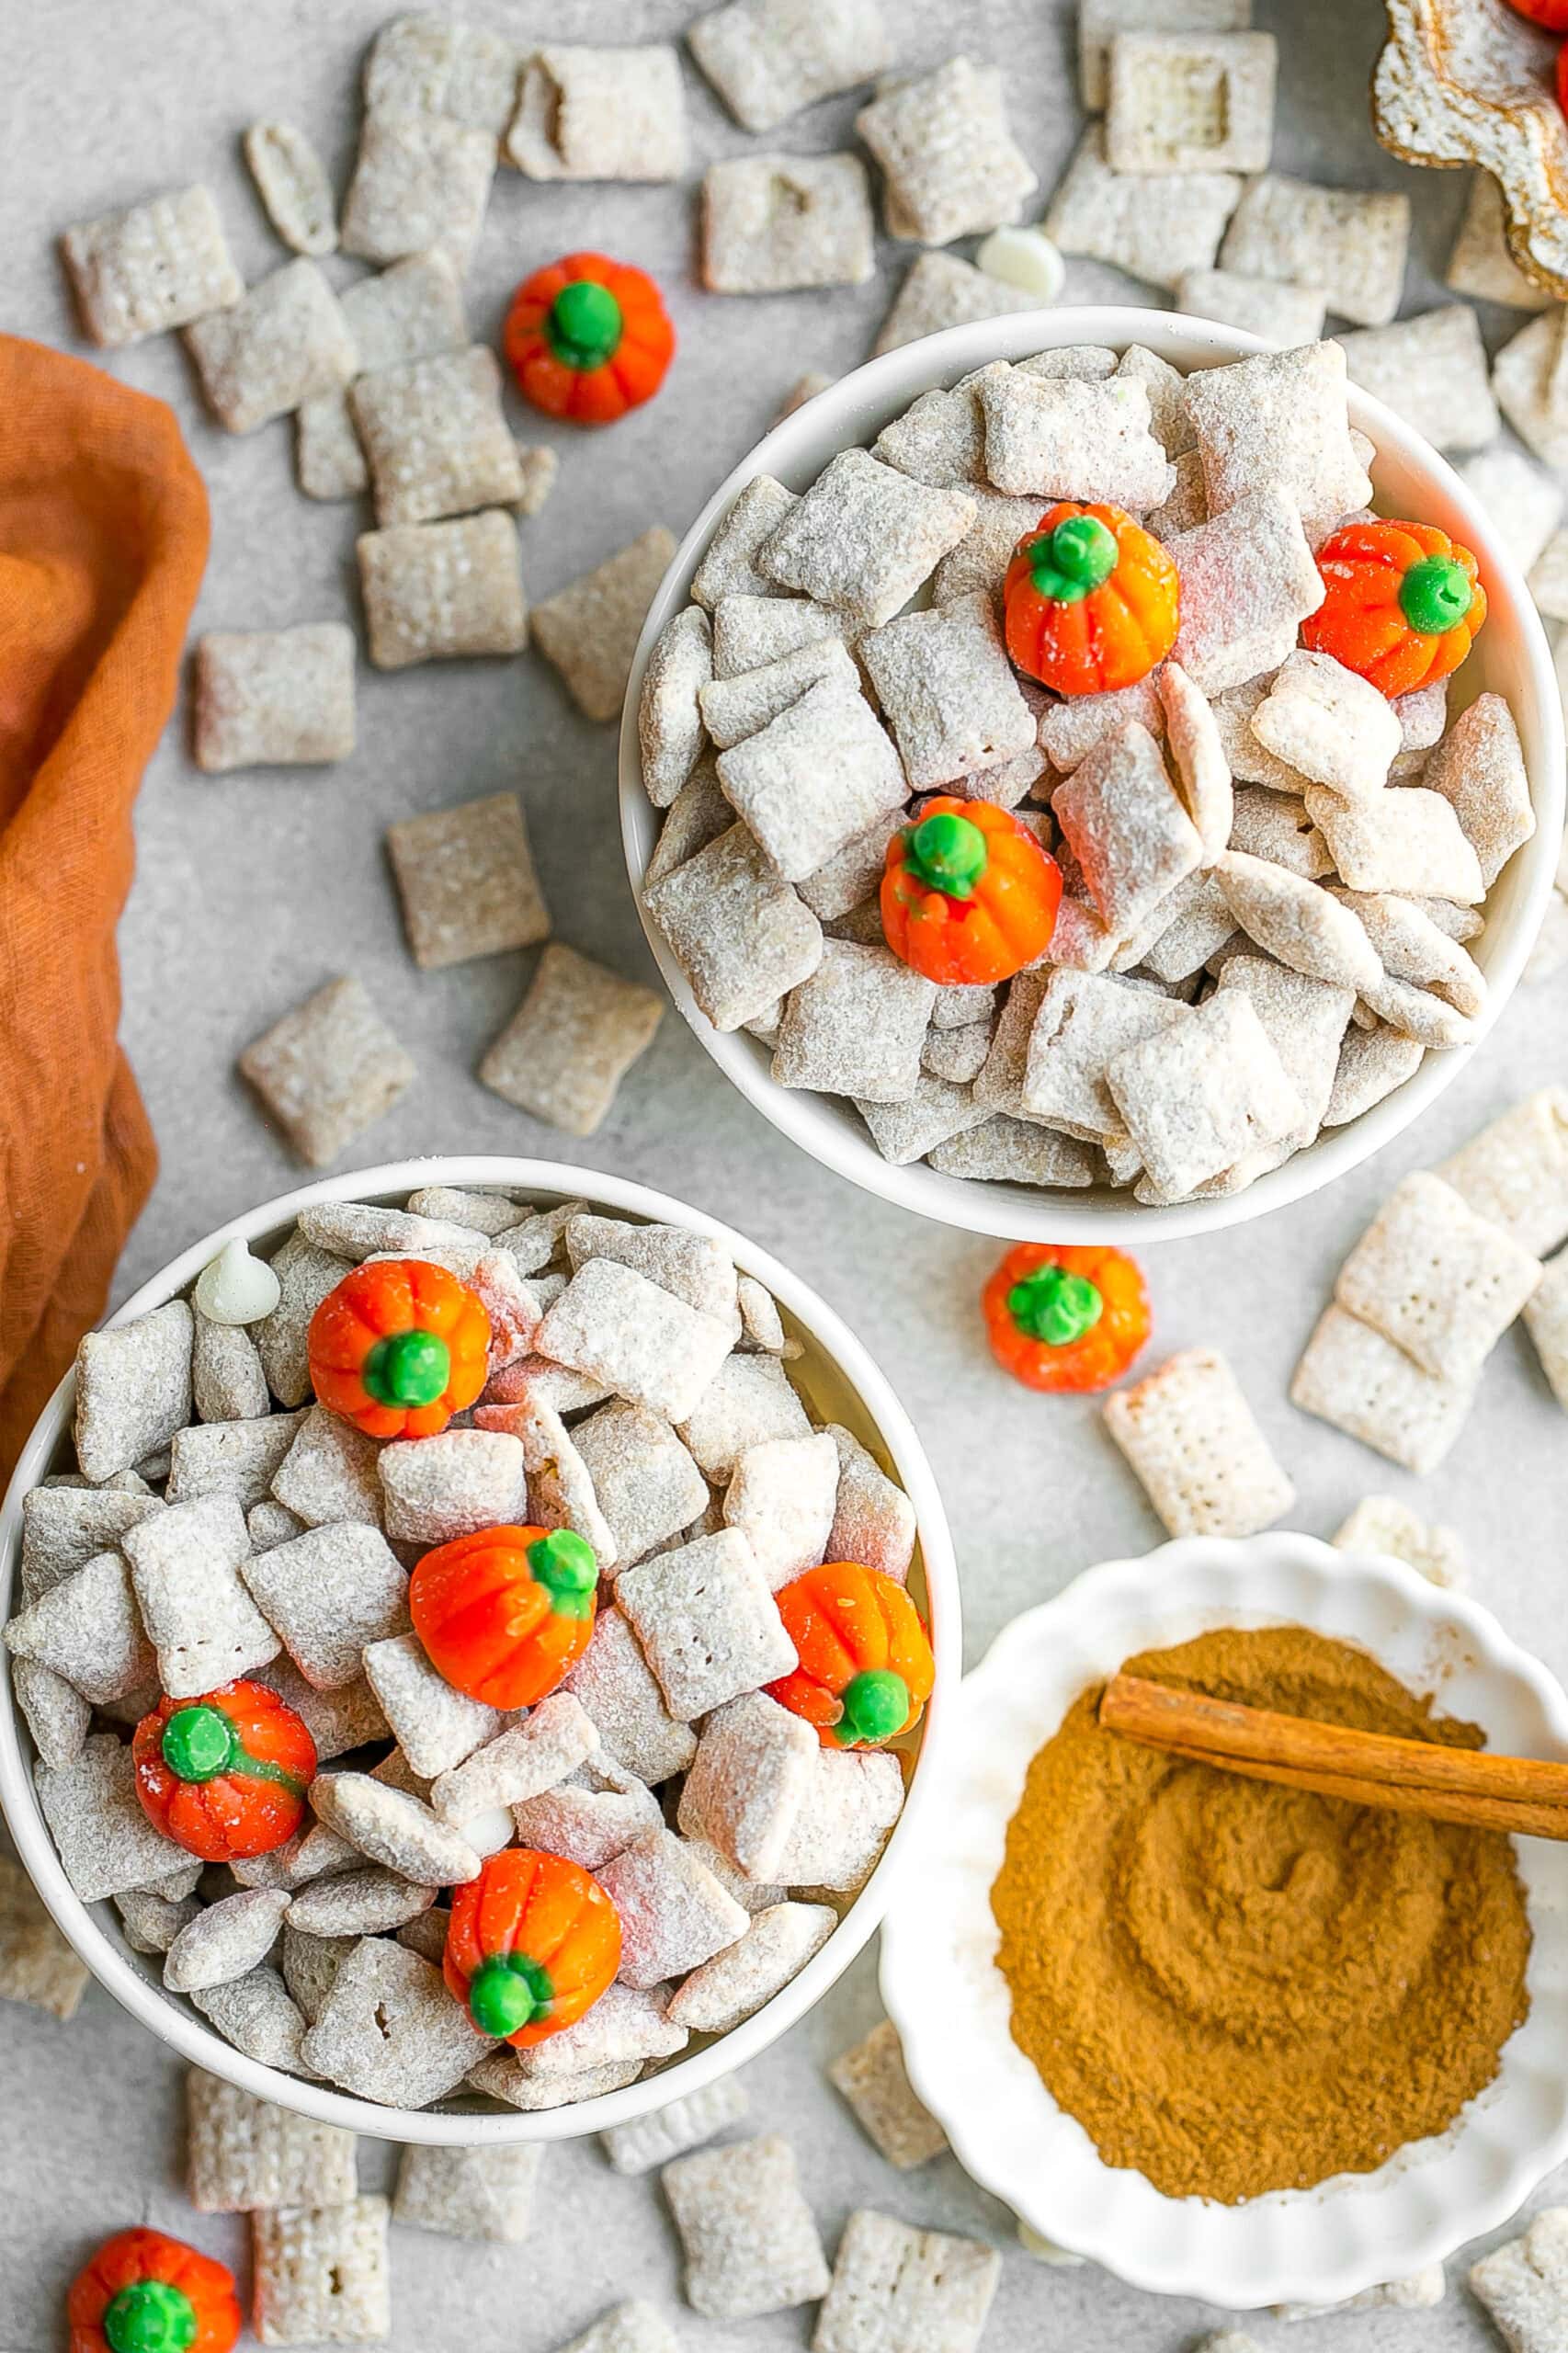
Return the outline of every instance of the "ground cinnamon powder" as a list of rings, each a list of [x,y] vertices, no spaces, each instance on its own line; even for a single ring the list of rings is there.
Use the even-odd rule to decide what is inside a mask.
[[[1012,2033],[1060,2105],[1085,2126],[1106,2164],[1140,2171],[1163,2193],[1232,2201],[1377,2167],[1403,2143],[1441,2131],[1496,2073],[1500,2047],[1526,2015],[1530,1929],[1508,1837],[1351,1805],[1170,1758],[1098,1728],[1099,1688],[1085,1693],[1032,1762],[992,1898],[1012,2001]],[[1233,1700],[1456,1746],[1480,1746],[1478,1728],[1436,1715],[1362,1651],[1295,1628],[1221,1631],[1126,1661],[1126,1671]]]

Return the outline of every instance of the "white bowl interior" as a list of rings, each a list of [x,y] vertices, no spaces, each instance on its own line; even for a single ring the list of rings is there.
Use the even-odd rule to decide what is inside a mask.
[[[1062,2112],[1009,2033],[1010,1996],[995,1961],[999,1938],[989,1899],[1029,1761],[1081,1692],[1141,1650],[1182,1643],[1214,1626],[1301,1625],[1363,1647],[1411,1688],[1437,1693],[1442,1712],[1482,1724],[1492,1748],[1546,1758],[1568,1756],[1568,1698],[1542,1666],[1511,1643],[1490,1614],[1389,1558],[1348,1556],[1303,1535],[1276,1534],[1241,1543],[1176,1541],[1144,1559],[1102,1565],[1008,1626],[958,1692],[941,1809],[926,1817],[916,1860],[884,1926],[881,1983],[918,2092],[944,2125],[965,2167],[1037,2231],[1143,2288],[1243,2309],[1279,2302],[1330,2303],[1442,2259],[1465,2240],[1506,2220],[1568,2148],[1568,1848],[1533,1838],[1516,1842],[1533,1930],[1529,2017],[1506,2042],[1498,2075],[1442,2136],[1412,2144],[1378,2170],[1233,2205],[1162,2195],[1140,2173],[1106,2166],[1082,2125]]]
[[[542,1207],[574,1198],[614,1214],[683,1225],[715,1237],[777,1297],[786,1329],[802,1347],[789,1370],[816,1417],[849,1427],[906,1490],[919,1524],[909,1589],[931,1625],[936,1682],[922,1724],[905,1745],[914,1760],[903,1812],[876,1867],[823,1948],[779,1994],[727,2035],[699,2039],[665,2068],[619,2091],[566,2108],[532,2113],[449,2102],[436,2109],[392,2109],[257,2063],[219,2037],[187,2001],[163,1991],[157,1963],[131,1951],[111,1903],[84,1905],[68,1883],[33,1791],[33,1748],[12,1688],[8,1653],[0,1652],[0,1804],[24,1864],[62,1931],[111,1995],[189,2061],[278,2104],[359,2132],[407,2143],[479,2145],[574,2138],[654,2110],[744,2064],[806,2013],[850,1963],[879,1925],[934,1787],[934,1775],[960,1667],[961,1631],[957,1570],[942,1502],[919,1441],[893,1391],[855,1336],[807,1285],[743,1235],[683,1203],[627,1180],[553,1164],[494,1156],[432,1158],[332,1176],[265,1205],[196,1243],[126,1302],[111,1321],[121,1324],[185,1291],[224,1241],[237,1234],[265,1252],[280,1241],[305,1205],[335,1199],[400,1203],[419,1185],[506,1188]],[[20,1541],[22,1496],[51,1470],[67,1466],[74,1381],[67,1375],[31,1433],[0,1511],[0,1625],[9,1614]]]
[[[963,1230],[1018,1240],[1149,1242],[1240,1223],[1315,1191],[1370,1156],[1422,1114],[1473,1053],[1517,983],[1549,899],[1564,824],[1564,756],[1562,709],[1545,635],[1525,584],[1484,511],[1449,464],[1382,404],[1351,386],[1350,418],[1377,447],[1371,470],[1379,509],[1434,522],[1476,551],[1491,614],[1464,673],[1463,698],[1489,688],[1508,699],[1519,729],[1538,823],[1536,835],[1512,860],[1488,899],[1486,929],[1471,950],[1486,973],[1491,993],[1472,1045],[1455,1052],[1431,1052],[1406,1084],[1354,1122],[1329,1134],[1243,1192],[1225,1199],[1151,1209],[1108,1187],[1066,1192],[956,1178],[920,1164],[897,1168],[882,1159],[850,1106],[831,1097],[778,1086],[769,1076],[770,1050],[745,1032],[718,1033],[701,1014],[663,935],[642,907],[641,882],[661,821],[642,789],[636,719],[643,670],[664,625],[688,599],[691,580],[718,523],[746,482],[764,472],[803,492],[839,449],[869,442],[917,396],[998,358],[1016,360],[1063,344],[1143,345],[1183,370],[1225,364],[1268,347],[1259,337],[1175,313],[1110,306],[1028,313],[951,329],[867,363],[778,425],[722,483],[683,541],[650,611],[633,665],[621,732],[619,785],[627,865],[647,937],[673,999],[724,1074],[778,1130],[817,1160],[883,1199]]]

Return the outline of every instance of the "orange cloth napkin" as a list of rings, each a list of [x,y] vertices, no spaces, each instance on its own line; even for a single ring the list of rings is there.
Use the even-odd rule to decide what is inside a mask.
[[[173,707],[186,629],[207,557],[210,523],[205,489],[169,408],[81,362],[29,342],[0,335],[0,1472],[7,1476],[36,1415],[69,1362],[80,1335],[101,1314],[119,1250],[157,1173],[156,1147],[132,1074],[116,1040],[120,1001],[114,931],[133,872],[132,806],[145,764]]]

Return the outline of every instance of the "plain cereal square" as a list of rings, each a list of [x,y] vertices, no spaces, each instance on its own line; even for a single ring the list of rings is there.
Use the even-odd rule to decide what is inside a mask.
[[[1472,1381],[1506,1326],[1515,1320],[1540,1279],[1540,1263],[1500,1229],[1476,1214],[1449,1185],[1428,1172],[1415,1172],[1400,1184],[1346,1259],[1335,1287],[1338,1304],[1391,1339],[1432,1375],[1454,1382]]]
[[[753,133],[767,132],[805,108],[874,78],[893,62],[880,0],[732,0],[693,22],[686,36],[694,57],[737,121]]]
[[[1172,1358],[1156,1372],[1108,1399],[1103,1410],[1107,1427],[1147,1492],[1153,1506],[1171,1536],[1245,1537],[1269,1527],[1291,1507],[1295,1491],[1278,1465],[1226,1359],[1215,1351],[1192,1347]]]
[[[496,164],[496,144],[492,134],[440,118],[372,115],[364,121],[354,174],[343,208],[339,236],[343,251],[377,263],[389,263],[437,249],[460,271],[465,269],[481,226]]]
[[[210,774],[253,766],[328,763],[349,756],[355,748],[355,641],[351,631],[342,623],[301,625],[277,631],[210,632],[198,641],[194,749],[197,766]]]
[[[301,1159],[314,1166],[326,1165],[399,1100],[415,1075],[413,1063],[381,1017],[361,981],[349,975],[328,983],[244,1050],[238,1065]]]
[[[718,293],[754,294],[863,283],[873,274],[874,233],[866,169],[856,155],[842,153],[819,156],[765,155],[734,157],[710,165],[702,190],[702,278],[708,289]]]
[[[920,2229],[868,2209],[851,2213],[837,2251],[832,2283],[812,2335],[812,2353],[975,2353],[1002,2270],[998,2251],[973,2240]]]
[[[1423,1475],[1436,1469],[1449,1452],[1469,1414],[1474,1392],[1472,1382],[1444,1380],[1423,1370],[1404,1350],[1338,1305],[1331,1304],[1320,1320],[1297,1367],[1290,1394],[1294,1405],[1339,1429],[1415,1473]]]
[[[778,872],[747,826],[736,823],[673,872],[644,891],[645,904],[667,939],[700,1011],[722,1032],[738,1029],[771,1006],[816,969],[824,949],[821,925],[795,890]]]
[[[521,495],[522,481],[516,445],[501,409],[499,363],[488,347],[476,346],[360,376],[348,396],[371,476],[379,527],[433,521],[513,503]]]
[[[551,922],[540,892],[520,797],[508,791],[403,820],[387,828],[387,846],[398,886],[411,952],[419,967],[432,970],[528,946],[549,936]]]
[[[619,48],[566,45],[540,48],[528,59],[506,144],[508,157],[527,176],[538,180],[613,180],[653,182],[678,180],[686,171],[688,152],[683,86],[677,52],[665,44]]]
[[[794,504],[759,551],[760,566],[776,583],[850,610],[868,626],[879,626],[898,612],[946,553],[963,537],[976,517],[975,502],[962,492],[917,483],[861,449],[840,451],[804,495]]]
[[[1339,190],[1268,173],[1248,182],[1233,216],[1220,258],[1225,269],[1322,290],[1331,311],[1362,326],[1384,325],[1395,316],[1402,296],[1411,223],[1410,199],[1403,194]]]
[[[747,1539],[737,1529],[725,1529],[624,1571],[617,1584],[617,1602],[641,1643],[672,1713],[689,1722],[792,1670],[797,1655]]]
[[[366,113],[396,116],[440,115],[444,110],[460,38],[460,27],[434,13],[425,12],[390,19],[380,28],[366,56],[362,74],[362,91]]]
[[[19,1863],[0,1855],[0,2000],[28,2004],[65,2024],[74,2014],[90,1975],[55,1925]]]
[[[510,515],[495,510],[447,522],[399,527],[363,534],[356,543],[372,662],[381,669],[395,669],[430,659],[517,653],[527,642],[527,622],[516,524]]]
[[[160,332],[186,325],[211,312],[238,303],[245,290],[231,256],[214,200],[207,188],[199,185],[157,196],[138,205],[73,226],[62,236],[62,249],[87,333],[97,346],[117,348]]]
[[[538,2175],[545,2154],[541,2145],[475,2147],[407,2146],[403,2151],[392,2211],[397,2222],[464,2239],[517,2244],[528,2235]]]
[[[856,117],[856,130],[879,163],[885,176],[884,210],[890,234],[942,246],[969,234],[1017,221],[1025,199],[1038,185],[1036,175],[1008,132],[1000,72],[958,55],[930,73],[887,86]]]
[[[772,1062],[772,1075],[779,1085],[845,1095],[879,1104],[907,1101],[918,1082],[921,1054],[935,997],[935,987],[886,949],[835,940],[827,942],[817,971],[790,994]]]
[[[786,2140],[773,2136],[682,2157],[664,2168],[661,2177],[686,2254],[687,2301],[705,2318],[742,2320],[811,2302],[827,2293],[830,2279],[815,2223],[801,2189],[795,2156]]]
[[[241,435],[349,382],[358,361],[348,325],[326,279],[313,262],[301,258],[285,265],[248,290],[238,303],[199,320],[185,330],[185,339],[194,359],[210,405],[228,430]]]
[[[595,1133],[611,1108],[621,1078],[652,1040],[664,1007],[652,991],[623,979],[560,942],[546,947],[532,982],[513,1020],[492,1044],[480,1065],[480,1078],[492,1091],[548,1124],[584,1137]]]
[[[387,2245],[388,2201],[381,2196],[361,2196],[342,2204],[262,2210],[253,2215],[255,2325],[258,2339],[265,2346],[309,2346],[383,2341],[391,2333],[392,2320]]]
[[[649,608],[676,551],[675,539],[665,527],[655,526],[577,580],[535,607],[532,617],[534,640],[539,651],[557,668],[578,707],[591,720],[608,722],[619,717],[638,640]]]
[[[313,2202],[329,2205],[349,2202],[356,2194],[354,2134],[299,2115],[193,2067],[187,2075],[187,2192],[193,2208],[201,2212],[245,2211]]]
[[[1203,34],[1186,29],[1168,32],[1127,31],[1111,39],[1105,133],[1108,161],[1117,172],[1160,174],[1223,169],[1247,175],[1267,168],[1273,139],[1277,44],[1272,35],[1249,32]]]

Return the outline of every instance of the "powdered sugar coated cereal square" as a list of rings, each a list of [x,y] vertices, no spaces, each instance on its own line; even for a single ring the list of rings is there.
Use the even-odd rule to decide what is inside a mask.
[[[848,2103],[863,2129],[886,2160],[899,2171],[909,2171],[937,2156],[948,2146],[946,2134],[910,2086],[896,2026],[884,2018],[861,2041],[841,2054],[827,2070],[831,2080]]]
[[[856,128],[885,174],[885,218],[891,234],[937,246],[1017,219],[1024,200],[1038,185],[1035,174],[1008,133],[1000,73],[960,55],[924,75],[889,86],[856,117]]]
[[[776,154],[736,157],[710,165],[702,189],[702,278],[710,291],[750,295],[865,282],[873,273],[874,233],[866,169],[856,155],[843,153],[817,156]]]
[[[1475,1214],[1448,1185],[1428,1172],[1415,1172],[1402,1182],[1345,1263],[1334,1294],[1340,1305],[1400,1346],[1428,1372],[1456,1383],[1473,1380],[1502,1332],[1517,1315],[1540,1279],[1540,1264],[1499,1229]]]
[[[422,969],[437,969],[533,944],[549,934],[551,921],[540,892],[520,798],[517,793],[501,793],[399,821],[387,828],[387,845],[400,896],[411,952]]]
[[[509,157],[527,176],[539,180],[621,180],[656,182],[680,179],[687,167],[688,150],[683,86],[677,53],[666,44],[621,48],[562,45],[538,49],[525,65],[517,108],[506,142]]]
[[[1309,540],[1315,543],[1346,514],[1369,503],[1372,485],[1350,441],[1346,390],[1346,369],[1344,350],[1335,343],[1320,343],[1289,352],[1264,354],[1225,367],[1195,371],[1187,381],[1187,412],[1202,458],[1210,515],[1218,515],[1267,484],[1277,484],[1290,494]]]
[[[827,942],[818,969],[789,995],[772,1061],[772,1075],[779,1085],[840,1094],[872,1103],[901,1103],[913,1096],[919,1078],[921,1055],[935,995],[934,986],[884,948],[864,947],[835,940]]]
[[[390,2335],[392,2323],[387,2247],[388,2202],[382,2196],[361,2196],[341,2204],[257,2211],[253,2219],[255,2325],[262,2345],[298,2346],[381,2341]]]
[[[207,188],[196,185],[71,227],[62,236],[62,249],[87,333],[98,347],[119,347],[191,323],[211,312],[238,303],[245,290],[231,256],[214,200]]]
[[[734,0],[700,17],[689,27],[687,39],[695,58],[738,122],[754,133],[767,132],[803,108],[875,77],[892,64],[893,53],[879,0]]]
[[[830,2279],[814,2222],[801,2189],[794,2154],[788,2143],[776,2136],[681,2157],[665,2168],[661,2177],[686,2256],[686,2299],[704,2317],[724,2320],[745,2319],[812,2301],[826,2293]]]
[[[817,968],[824,947],[821,925],[792,887],[779,876],[746,826],[733,823],[687,861],[645,888],[645,904],[669,943],[702,1014],[722,1032],[738,1029],[768,1007]]]
[[[479,1068],[483,1083],[534,1117],[577,1135],[594,1134],[610,1110],[621,1078],[650,1043],[662,1016],[662,1005],[651,991],[629,982],[561,943],[552,941],[545,949],[528,993],[509,1025],[492,1044]]]
[[[340,622],[295,626],[280,631],[210,632],[198,642],[194,753],[198,767],[210,774],[254,766],[326,763],[349,756],[355,746],[355,642],[352,631]]]
[[[1109,45],[1105,134],[1108,161],[1118,172],[1158,174],[1206,169],[1252,173],[1266,170],[1272,147],[1277,46],[1272,35],[1246,32],[1207,34],[1184,31],[1130,31],[1114,35]]]
[[[838,2248],[831,2288],[820,2313],[812,2340],[813,2353],[976,2353],[1001,2273],[1001,2255],[976,2241],[923,2230],[869,2209],[851,2213]]]
[[[1295,1491],[1278,1465],[1226,1360],[1216,1351],[1193,1348],[1170,1358],[1157,1372],[1110,1398],[1103,1410],[1107,1427],[1147,1492],[1155,1509],[1171,1536],[1247,1536],[1269,1527],[1290,1508]]]
[[[1291,1403],[1419,1475],[1437,1469],[1457,1438],[1473,1399],[1473,1383],[1445,1380],[1428,1373],[1394,1343],[1335,1303],[1324,1313],[1297,1367],[1290,1391]]]
[[[1085,132],[1046,212],[1043,228],[1064,254],[1084,256],[1116,266],[1153,284],[1173,290],[1188,270],[1210,267],[1244,186],[1238,176],[1225,172],[1195,172],[1165,176],[1116,173],[1106,160],[1103,127],[1095,123]]]
[[[389,116],[371,113],[363,124],[356,165],[340,219],[342,250],[376,263],[389,263],[437,249],[461,272],[466,268],[483,221],[496,162],[495,139],[485,131],[436,117]]]
[[[1400,304],[1410,232],[1410,203],[1403,194],[1367,193],[1329,188],[1267,173],[1248,184],[1237,206],[1221,251],[1222,267],[1239,273],[1323,290],[1330,310],[1361,326],[1379,326],[1392,319]]]
[[[795,503],[759,551],[762,568],[775,583],[851,610],[871,627],[891,620],[975,519],[975,503],[961,492],[916,483],[861,450],[840,451],[801,500]]]
[[[241,301],[196,321],[183,331],[210,404],[228,431],[244,434],[300,406],[301,403],[348,383],[358,364],[350,331],[327,281],[314,263],[302,258],[287,264],[248,290]]]

